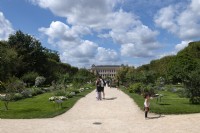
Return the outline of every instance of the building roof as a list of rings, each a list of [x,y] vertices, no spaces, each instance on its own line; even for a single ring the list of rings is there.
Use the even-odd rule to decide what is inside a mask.
[[[123,64],[121,65],[94,65],[93,63],[92,67],[119,67],[123,66]]]

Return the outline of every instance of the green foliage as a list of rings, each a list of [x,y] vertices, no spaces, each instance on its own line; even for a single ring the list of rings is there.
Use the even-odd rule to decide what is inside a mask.
[[[45,92],[46,91],[42,90],[42,88],[32,88],[31,93],[32,96],[35,96],[41,94]]]
[[[38,73],[34,72],[29,72],[25,74],[20,78],[24,81],[24,82],[28,84],[28,86],[33,86],[35,83],[35,79],[40,75]]]
[[[174,93],[166,91],[159,91],[158,94],[162,94],[163,95],[162,100],[161,102],[157,102],[157,99],[155,98],[151,99],[150,102],[150,112],[156,113],[159,114],[181,114],[196,113],[200,113],[200,106],[195,104],[192,104],[190,103],[188,98],[180,98],[177,93]],[[142,111],[144,107],[144,97],[135,93],[129,93],[127,89],[120,89],[123,91],[133,99],[135,99],[134,100],[140,108]]]
[[[24,98],[28,98],[32,97],[32,91],[27,89],[25,90],[24,90],[20,93],[22,94]]]
[[[8,93],[15,92],[19,92],[19,93],[23,91],[25,88],[26,84],[22,81],[15,77],[12,77],[8,79],[10,80],[6,83],[5,88],[6,86],[6,90]]]
[[[35,86],[40,86],[45,82],[46,78],[42,76],[38,76],[37,78],[36,76],[35,82]]]
[[[12,98],[12,100],[16,101],[19,100],[23,99],[24,98],[22,94],[20,93],[15,93]]]
[[[67,93],[63,90],[58,90],[54,92],[54,95],[57,96],[65,96],[66,94]]]
[[[5,85],[4,84],[1,80],[0,83],[0,92],[2,92],[6,91]]]
[[[190,102],[194,104],[200,104],[200,81],[199,83],[200,79],[200,64],[197,69],[198,70],[195,70],[189,74],[189,79],[185,81],[184,82],[188,90],[190,98]]]
[[[141,94],[144,86],[142,83],[136,83],[131,85],[130,86],[129,88],[130,92],[129,90],[130,93],[135,92],[133,93]]]
[[[18,101],[12,102],[9,103],[9,110],[6,111],[1,109],[0,112],[0,118],[15,119],[24,119],[43,118],[51,118],[59,115],[66,112],[67,111],[72,108],[77,101],[84,96],[89,93],[94,89],[89,89],[91,90],[86,90],[79,95],[75,95],[74,97],[67,100],[62,103],[62,108],[56,109],[55,107],[55,103],[49,101],[48,99],[54,95],[53,93],[46,93],[33,97],[35,98],[31,98],[23,99]],[[0,106],[1,108],[4,103],[2,102],[0,102]]]

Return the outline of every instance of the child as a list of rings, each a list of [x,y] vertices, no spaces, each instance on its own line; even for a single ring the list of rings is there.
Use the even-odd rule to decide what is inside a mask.
[[[145,97],[144,105],[145,115],[145,119],[149,117],[147,117],[149,110],[150,102],[150,98],[149,94],[145,94],[144,99]]]

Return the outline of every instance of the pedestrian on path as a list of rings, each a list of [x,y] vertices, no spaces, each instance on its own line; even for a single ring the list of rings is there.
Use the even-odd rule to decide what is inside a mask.
[[[99,78],[101,82],[101,90],[103,94],[103,99],[105,99],[105,94],[104,87],[106,86],[106,82],[104,80],[100,75]]]
[[[102,90],[101,86],[101,82],[100,78],[97,78],[96,82],[96,86],[97,98],[96,96],[97,100],[102,100],[101,92]]]
[[[145,98],[144,104],[145,118],[146,120],[148,117],[148,115],[150,103],[150,98],[149,94],[145,94],[144,98]]]

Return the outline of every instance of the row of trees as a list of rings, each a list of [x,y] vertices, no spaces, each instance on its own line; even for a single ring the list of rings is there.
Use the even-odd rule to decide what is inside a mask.
[[[120,80],[123,85],[127,85],[128,86],[133,83],[140,82],[141,82],[147,85],[150,84],[158,84],[156,85],[165,84],[184,84],[187,89],[188,94],[192,103],[200,103],[200,83],[199,85],[200,77],[200,42],[191,42],[186,48],[177,53],[177,55],[171,56],[167,56],[160,59],[151,61],[150,64],[143,65],[137,68],[124,66],[124,67],[119,70],[117,74],[117,78]]]
[[[86,70],[84,69],[79,70],[77,67],[74,67],[68,64],[64,63],[61,62],[59,57],[58,52],[43,47],[39,40],[36,39],[32,36],[28,34],[25,34],[21,31],[17,31],[17,32],[9,36],[8,41],[0,41],[0,78],[1,84],[5,84],[12,81],[10,80],[14,77],[19,79],[26,83],[29,87],[35,84],[35,81],[36,77],[41,76],[45,77],[45,84],[49,85],[54,81],[66,80],[69,82],[75,79],[80,81],[80,75],[87,75],[87,80],[91,80],[94,76]],[[85,77],[83,81],[85,82]]]

